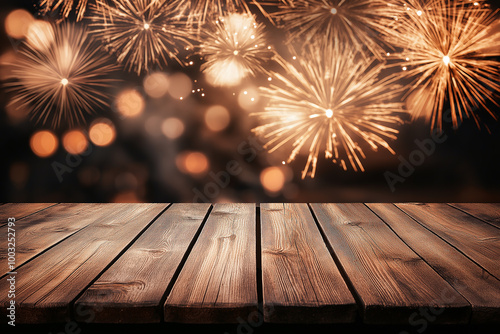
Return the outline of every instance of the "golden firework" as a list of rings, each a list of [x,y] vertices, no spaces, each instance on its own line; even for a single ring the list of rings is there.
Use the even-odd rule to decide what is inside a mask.
[[[272,54],[266,42],[264,30],[264,25],[257,23],[252,15],[248,14],[241,14],[233,13],[220,18],[205,28],[201,33],[201,52],[207,62],[203,64],[202,69],[205,73],[209,82],[215,86],[227,86],[236,85],[240,83],[242,79],[250,75],[254,76],[260,72],[264,72],[264,63],[270,59]]]
[[[93,8],[92,22],[93,31],[106,45],[109,50],[117,55],[118,62],[124,64],[127,70],[135,72],[139,75],[150,70],[154,66],[162,67],[172,59],[183,65],[178,56],[181,49],[191,47],[190,39],[193,35],[192,31],[183,20],[183,16],[177,11],[178,7],[176,1],[172,2],[167,0],[109,0],[105,2],[101,0],[96,0],[97,6]]]
[[[108,55],[99,52],[99,47],[90,39],[86,30],[70,24],[63,24],[53,28],[53,40],[43,48],[28,43],[24,44],[17,59],[12,65],[11,78],[7,85],[15,95],[11,101],[32,111],[32,116],[36,121],[44,124],[49,123],[54,127],[65,125],[71,126],[85,122],[85,116],[93,113],[98,109],[108,105],[108,96],[104,90],[111,85],[112,80],[106,76],[117,68],[110,64]]]
[[[481,127],[481,119],[477,109],[483,109],[496,120],[497,116],[487,103],[499,104],[494,100],[499,90],[500,68],[499,55],[500,27],[497,12],[490,9],[484,2],[436,0],[423,1],[413,0],[406,0],[399,3],[400,13],[397,23],[392,22],[392,28],[385,31],[387,41],[403,51],[391,54],[390,58],[395,59],[397,66],[403,69],[397,76],[401,79],[413,79],[409,91],[409,106],[414,118],[423,117],[430,123],[432,128],[442,129],[443,111],[449,105],[454,127],[464,118],[473,118],[478,127]]]
[[[368,51],[378,58],[382,58],[384,53],[378,34],[379,30],[388,29],[385,25],[380,24],[381,20],[391,16],[392,8],[385,0],[297,0],[291,1],[285,0],[276,0],[279,10],[266,15],[275,21],[277,25],[285,29],[289,34],[289,42],[294,43],[302,42],[307,44],[319,38],[324,38],[332,42],[361,51]]]
[[[314,43],[305,47],[302,53],[305,57],[300,57],[295,50],[291,47],[292,61],[288,62],[277,56],[276,60],[284,70],[284,74],[277,72],[269,73],[272,80],[270,87],[262,88],[262,93],[269,101],[264,111],[255,114],[264,124],[255,128],[254,132],[266,141],[265,147],[271,152],[281,149],[290,151],[288,162],[293,161],[299,153],[304,151],[308,156],[305,168],[301,174],[304,179],[310,170],[311,177],[315,176],[318,158],[321,151],[325,151],[325,158],[331,159],[345,170],[350,166],[356,171],[365,171],[361,159],[365,157],[363,146],[367,146],[376,151],[380,146],[394,154],[387,140],[396,138],[398,131],[396,127],[402,123],[403,103],[393,101],[397,99],[402,88],[385,79],[378,79],[384,65],[373,58],[369,60],[355,51],[349,50],[337,45]]]

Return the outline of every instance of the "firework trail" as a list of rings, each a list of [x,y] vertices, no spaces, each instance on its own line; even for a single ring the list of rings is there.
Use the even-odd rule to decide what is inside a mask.
[[[289,35],[289,42],[296,43],[300,41],[306,44],[311,42],[319,37],[361,51],[367,50],[381,60],[385,53],[378,35],[380,30],[388,29],[385,25],[381,24],[381,20],[392,16],[393,8],[384,0],[278,0],[273,2],[280,10],[270,13],[263,13],[280,27],[286,30]],[[268,2],[253,1],[262,9]]]
[[[497,106],[495,99],[500,89],[499,81],[500,77],[499,47],[494,44],[500,40],[499,20],[494,24],[498,17],[498,12],[492,10],[483,2],[436,0],[425,1],[407,0],[399,4],[401,13],[396,25],[393,21],[392,29],[385,30],[387,41],[404,51],[390,54],[390,58],[395,59],[397,66],[404,68],[398,75],[400,79],[412,79],[408,95],[408,99],[413,118],[424,117],[430,123],[432,128],[442,129],[443,111],[449,103],[453,124],[455,128],[463,118],[473,118],[479,128],[482,122],[480,116],[475,110],[482,108],[496,120],[496,116],[487,103],[492,102]]]
[[[201,52],[205,58],[206,62],[201,68],[205,73],[209,82],[215,86],[227,86],[236,85],[240,83],[242,79],[250,75],[254,76],[259,72],[264,72],[264,63],[271,58],[272,54],[268,45],[267,47],[264,31],[264,25],[256,23],[255,18],[249,14],[236,14],[234,13],[220,18],[213,23],[207,26],[201,33]]]
[[[227,15],[227,13],[234,13],[238,12],[251,13],[246,0],[176,0],[175,2],[180,12],[187,16],[187,21],[192,24],[196,23],[200,29],[207,21],[215,20],[219,17]]]
[[[379,75],[385,64],[368,59],[353,51],[348,50],[336,44],[334,46],[315,43],[305,47],[302,54],[308,56],[300,57],[292,47],[293,62],[288,62],[277,56],[276,60],[286,73],[271,72],[272,82],[269,88],[262,88],[262,94],[269,99],[268,105],[263,112],[252,114],[258,117],[264,124],[255,128],[254,132],[266,141],[265,147],[271,152],[281,149],[291,151],[287,162],[293,161],[299,153],[304,151],[308,156],[301,178],[305,178],[310,170],[310,176],[314,177],[320,152],[324,150],[326,159],[331,159],[345,170],[350,166],[356,171],[364,171],[361,158],[365,158],[362,145],[368,146],[374,150],[382,147],[395,154],[386,140],[395,138],[399,131],[395,128],[402,123],[403,104],[398,102],[390,102],[397,99],[402,89],[386,79],[378,80]]]
[[[65,125],[71,126],[85,122],[85,116],[92,113],[97,109],[107,106],[108,95],[103,91],[114,81],[105,77],[117,68],[110,64],[108,56],[99,52],[97,46],[89,37],[87,31],[69,24],[63,24],[54,28],[54,40],[45,48],[38,48],[25,43],[17,59],[12,65],[11,80],[6,84],[15,95],[11,102],[30,109],[33,117],[36,121],[44,124],[49,123],[54,127]]]
[[[40,10],[43,15],[54,11],[59,10],[62,18],[68,18],[72,11],[75,10],[77,22],[83,19],[88,4],[88,0],[40,0]]]
[[[152,66],[156,65],[160,68],[171,60],[175,60],[182,65],[182,61],[178,57],[180,50],[184,48],[190,48],[193,33],[183,20],[183,16],[177,11],[178,7],[176,1],[172,2],[167,0],[108,0],[107,3],[101,0],[97,0],[97,6],[93,8],[92,22],[93,32],[106,44],[106,48],[117,55],[118,62],[124,65],[127,70],[136,72],[138,75],[149,70]]]

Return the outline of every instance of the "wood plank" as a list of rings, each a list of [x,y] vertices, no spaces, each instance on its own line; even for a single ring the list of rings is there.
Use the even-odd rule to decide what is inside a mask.
[[[174,204],[156,220],[140,238],[75,302],[75,310],[81,308],[94,311],[95,316],[93,322],[104,323],[153,323],[161,321],[163,307],[162,299],[183,257],[200,227],[210,207],[210,204]]]
[[[442,277],[468,300],[472,307],[472,315],[471,322],[478,323],[500,322],[500,281],[485,271],[460,252],[437,236],[416,222],[392,204],[367,204],[367,206],[389,225],[398,236],[414,251],[420,256]]]
[[[71,236],[26,264],[18,270],[16,286],[16,303],[17,307],[16,322],[20,324],[25,323],[60,322],[68,320],[70,315],[70,304],[136,237],[160,213],[165,209],[166,204],[107,204],[114,210],[107,210],[102,216],[99,211],[94,212],[95,216],[95,221],[82,231]],[[8,300],[6,294],[0,296],[1,315],[5,317]],[[0,291],[6,291],[8,283],[6,280],[0,280]]]
[[[500,228],[500,203],[450,203],[450,205],[461,210],[494,226]]]
[[[164,319],[168,322],[195,323],[237,323],[239,318],[247,319],[249,315],[258,310],[256,262],[256,209],[255,204],[216,204],[213,209],[192,251],[181,271],[164,305]]]
[[[339,271],[315,223],[307,204],[261,204],[262,248],[262,272],[264,316],[265,321],[279,323],[321,323],[354,322],[357,310],[355,301]]]
[[[0,226],[6,225],[8,218],[15,218],[17,222],[22,219],[35,213],[53,206],[57,203],[7,203],[0,206]]]
[[[500,230],[484,222],[446,204],[395,204],[414,219],[458,249],[494,276],[500,279]]]
[[[16,268],[24,264],[25,262],[74,233],[87,226],[94,221],[95,211],[105,210],[105,204],[59,204],[38,212],[32,215],[27,219],[16,222],[15,230],[16,238]],[[5,263],[7,258],[7,241],[5,237],[0,240],[0,263]],[[9,271],[6,265],[2,265],[0,272],[0,277]],[[0,227],[0,235],[7,235],[7,226]],[[108,206],[108,211],[112,208]]]
[[[470,304],[445,281],[414,252],[379,218],[363,204],[312,204],[313,210],[331,246],[363,305],[363,322],[373,324],[407,324],[423,317],[422,312],[435,312],[437,307],[445,311],[433,320],[433,324],[450,323],[468,323],[471,310]]]

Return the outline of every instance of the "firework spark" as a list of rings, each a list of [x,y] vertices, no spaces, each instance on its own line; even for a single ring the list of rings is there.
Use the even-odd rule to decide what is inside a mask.
[[[124,64],[128,71],[135,71],[138,75],[149,70],[154,65],[161,67],[170,62],[166,59],[177,61],[182,66],[182,62],[178,57],[180,49],[191,47],[190,39],[193,35],[192,31],[182,19],[182,15],[177,10],[177,4],[168,0],[108,0],[108,3],[97,0],[97,7],[94,7],[93,24],[95,34],[106,43],[107,48],[112,52],[117,54],[118,62]]]
[[[78,22],[83,18],[88,4],[88,0],[40,0],[40,4],[41,12],[44,15],[50,12],[54,11],[59,10],[62,18],[68,18],[71,13],[74,9],[77,16],[76,18]]]
[[[494,46],[494,41],[500,41],[500,33],[498,21],[495,30],[493,24],[497,18],[497,12],[490,9],[482,2],[434,0],[424,2],[416,0],[406,0],[400,3],[401,12],[405,14],[399,17],[398,24],[393,25],[393,30],[387,30],[387,40],[404,51],[391,54],[391,58],[397,59],[396,65],[404,68],[398,76],[403,79],[408,78],[414,79],[409,90],[413,118],[424,116],[433,128],[442,129],[443,113],[446,103],[450,104],[451,116],[455,128],[463,118],[473,118],[478,127],[482,127],[480,116],[475,110],[482,108],[496,120],[496,115],[488,106],[488,102],[492,102],[498,107],[495,97],[500,89],[498,82],[500,78],[500,48]]]
[[[286,74],[270,73],[272,83],[269,88],[262,88],[262,93],[269,101],[265,111],[253,114],[266,124],[256,127],[253,131],[267,142],[265,146],[270,152],[291,147],[292,151],[287,162],[293,161],[303,150],[309,155],[302,174],[303,179],[311,169],[311,177],[315,176],[319,152],[324,150],[326,158],[341,165],[346,171],[349,163],[355,171],[365,171],[360,158],[365,158],[361,142],[375,150],[382,147],[395,154],[386,140],[395,138],[399,131],[395,128],[402,123],[403,103],[391,102],[398,97],[401,89],[386,79],[377,79],[384,65],[373,58],[369,61],[354,51],[349,51],[338,45],[328,46],[315,43],[305,47],[303,54],[308,57],[300,58],[292,47],[291,51],[294,60],[290,63],[276,56],[276,61],[282,66]]]
[[[316,39],[320,36],[330,41],[343,45],[355,48],[360,51],[366,49],[380,59],[384,53],[377,35],[379,31],[388,28],[380,23],[382,19],[386,19],[392,11],[386,0],[295,0],[291,1],[275,0],[279,2],[278,6],[279,10],[267,15],[276,21],[278,25],[289,32],[289,41],[295,43],[300,40],[307,44]]]
[[[45,124],[50,122],[54,128],[66,124],[71,126],[85,122],[85,115],[93,113],[95,109],[106,106],[108,97],[103,89],[110,86],[112,80],[105,77],[116,68],[110,64],[107,54],[101,54],[96,46],[89,37],[87,31],[69,24],[63,24],[54,28],[54,41],[45,48],[38,48],[26,43],[21,50],[18,58],[12,65],[11,80],[7,85],[15,95],[11,101],[32,111],[32,117],[38,122]]]
[[[249,14],[231,14],[220,18],[201,32],[201,39],[203,42],[201,46],[201,51],[205,58],[206,62],[201,69],[207,74],[207,79],[213,86],[227,86],[236,85],[240,83],[242,79],[250,75],[254,76],[259,72],[264,72],[264,63],[271,58],[270,48],[266,43],[264,31],[264,25],[256,23],[255,18]]]
[[[238,11],[242,11],[247,13],[251,12],[245,0],[176,0],[177,6],[181,12],[188,16],[188,22],[197,24],[201,28],[203,24],[209,21],[225,15],[228,13],[233,13]]]

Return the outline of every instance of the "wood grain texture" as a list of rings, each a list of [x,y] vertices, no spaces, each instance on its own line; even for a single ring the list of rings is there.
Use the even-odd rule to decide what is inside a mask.
[[[216,204],[213,209],[191,253],[183,267],[165,303],[164,312],[164,319],[168,322],[195,323],[237,323],[239,318],[246,319],[257,311],[258,302],[256,276],[256,204]]]
[[[327,247],[306,204],[261,204],[262,268],[264,318],[266,322],[286,323],[321,323],[354,322],[356,315],[356,304]]]
[[[450,205],[461,210],[494,226],[500,228],[500,203],[452,203],[448,205]]]
[[[107,204],[113,210],[105,210],[105,214],[101,215],[99,211],[94,212],[94,222],[82,231],[71,236],[26,264],[18,270],[16,288],[16,302],[18,309],[16,320],[17,324],[28,323],[45,323],[68,321],[70,314],[70,304],[134,239],[155,217],[165,209],[166,205],[162,204]],[[5,317],[8,300],[6,294],[0,295],[1,315]],[[1,279],[0,284],[0,291],[6,291],[8,282]]]
[[[0,226],[6,225],[8,218],[15,218],[17,222],[22,219],[35,213],[50,207],[56,205],[56,203],[7,203],[0,206]]]
[[[421,312],[435,312],[438,307],[440,312],[439,317],[434,317],[433,323],[468,323],[471,310],[470,304],[445,281],[414,252],[381,220],[363,204],[312,204],[313,210],[335,254],[350,280],[363,306],[363,322],[371,324],[407,324],[422,317]]]
[[[500,322],[500,281],[485,271],[453,247],[409,217],[398,208],[391,204],[368,204],[368,207],[372,210],[389,225],[402,240],[420,256],[442,277],[468,300],[472,307],[472,314],[471,323],[483,323]]]
[[[500,279],[500,230],[492,226],[457,209],[445,204],[395,204],[401,209],[421,224],[458,249],[494,276]]]
[[[16,237],[16,267],[20,266],[30,259],[74,233],[84,228],[94,221],[95,217],[95,212],[105,213],[106,208],[106,204],[59,204],[38,212],[32,215],[28,218],[17,222],[15,227]],[[6,250],[7,244],[7,240],[3,237],[0,241],[0,263],[5,263],[7,254]],[[6,235],[8,226],[0,227],[0,235]],[[0,275],[3,275],[9,271],[6,265],[2,265],[2,270],[0,270]],[[107,205],[109,211],[112,208]]]
[[[162,298],[196,233],[200,227],[209,208],[210,204],[174,204],[155,221],[146,231],[75,303],[75,310],[81,308],[94,311],[95,315],[93,322],[108,323],[153,323],[161,321],[163,308]],[[84,316],[76,319],[85,320]]]

